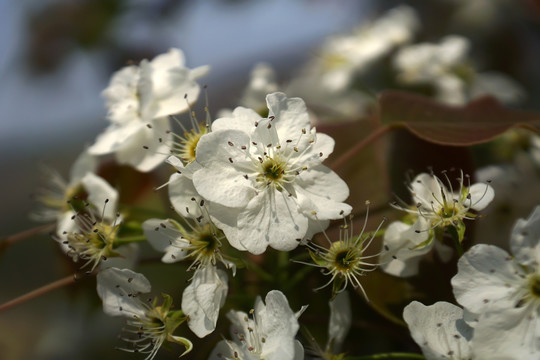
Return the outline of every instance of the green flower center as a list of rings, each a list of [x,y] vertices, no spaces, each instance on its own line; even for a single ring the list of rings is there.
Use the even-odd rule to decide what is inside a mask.
[[[263,173],[266,179],[270,180],[271,181],[277,181],[281,179],[282,178],[285,171],[284,166],[282,163],[278,162],[271,158],[270,158],[263,163]]]
[[[529,287],[530,293],[534,296],[538,298],[540,298],[540,276],[539,274],[535,274],[531,276],[529,282]]]

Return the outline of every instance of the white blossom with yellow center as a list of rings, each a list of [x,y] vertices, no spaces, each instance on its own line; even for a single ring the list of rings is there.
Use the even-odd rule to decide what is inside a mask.
[[[256,254],[264,252],[268,246],[285,251],[291,250],[299,244],[299,240],[321,230],[315,219],[324,220],[341,218],[350,212],[351,207],[343,202],[350,194],[346,183],[337,175],[321,163],[333,151],[334,141],[329,136],[317,133],[311,128],[304,101],[299,98],[288,98],[282,92],[267,95],[268,117],[262,119],[254,110],[238,107],[233,112],[233,117],[217,119],[212,125],[212,132],[202,137],[198,143],[196,161],[202,167],[193,173],[193,186],[203,198],[211,202],[209,209],[213,221],[224,232],[232,246]]]
[[[185,67],[185,59],[181,50],[172,48],[167,53],[159,55],[150,61],[146,60],[141,61],[140,66],[132,65],[125,67],[114,74],[108,87],[103,91],[103,95],[106,99],[108,111],[107,118],[111,124],[89,149],[90,154],[99,155],[114,153],[119,163],[132,165],[140,171],[150,171],[165,160],[169,149],[168,144],[172,136],[168,131],[170,126],[168,116],[189,110],[189,105],[184,98],[191,102],[196,101],[201,88],[195,80],[208,72],[208,67],[200,67],[193,69]]]
[[[506,251],[492,245],[480,244],[474,246],[461,257],[458,263],[458,273],[451,279],[456,299],[467,310],[474,315],[474,334],[471,341],[477,358],[487,358],[533,360],[540,358],[540,206],[537,206],[528,219],[518,219],[511,234],[510,245],[514,256],[509,255]],[[492,357],[494,353],[499,357]]]

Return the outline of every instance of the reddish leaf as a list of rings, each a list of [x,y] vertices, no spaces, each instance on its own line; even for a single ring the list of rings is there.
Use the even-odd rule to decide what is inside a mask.
[[[379,98],[381,123],[385,125],[404,127],[417,136],[427,141],[444,145],[465,146],[487,142],[497,137],[513,127],[522,127],[540,133],[540,114],[532,112],[506,109],[496,100],[489,96],[480,98],[471,102],[465,106],[459,107],[446,105],[429,98],[409,93],[396,91],[384,91]]]

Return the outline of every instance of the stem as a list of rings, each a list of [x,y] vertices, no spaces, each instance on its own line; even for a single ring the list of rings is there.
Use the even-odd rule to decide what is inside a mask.
[[[112,247],[116,248],[122,245],[123,245],[135,242],[142,242],[146,241],[146,236],[142,235],[140,236],[135,236],[118,238],[114,240],[114,246]]]
[[[9,246],[14,243],[27,238],[34,235],[53,230],[57,224],[52,224],[42,225],[37,227],[26,230],[10,236],[5,237],[0,240],[0,254]]]
[[[427,359],[421,354],[409,353],[396,352],[392,353],[385,353],[372,355],[362,356],[348,356],[343,359],[345,360],[366,360],[389,359],[419,359],[423,360]]]
[[[368,136],[358,143],[353,147],[343,154],[332,164],[331,169],[335,171],[346,163],[353,156],[358,152],[377,139],[394,128],[389,125],[384,125],[379,127]]]
[[[458,238],[454,237],[453,237],[455,245],[457,251],[458,257],[459,259],[464,253],[464,251],[462,246]]]
[[[25,294],[7,302],[1,305],[0,306],[0,312],[7,309],[25,302],[34,298],[38,297],[51,291],[74,283],[78,280],[75,275],[71,275],[66,277],[46,285],[39,288],[31,291]]]

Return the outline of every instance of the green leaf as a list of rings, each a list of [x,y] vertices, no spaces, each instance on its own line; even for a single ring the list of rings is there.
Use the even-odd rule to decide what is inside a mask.
[[[380,114],[380,120],[383,125],[404,127],[417,136],[427,141],[444,145],[461,146],[466,146],[488,142],[501,135],[511,128],[520,127],[540,133],[540,114],[534,112],[505,109],[495,98],[489,96],[480,98],[460,107],[447,105],[426,97],[399,91],[383,91],[379,98]]]

